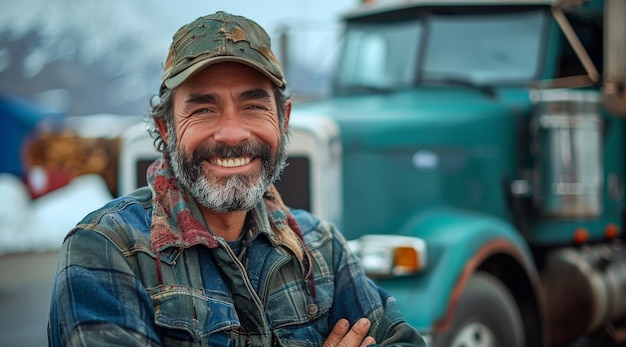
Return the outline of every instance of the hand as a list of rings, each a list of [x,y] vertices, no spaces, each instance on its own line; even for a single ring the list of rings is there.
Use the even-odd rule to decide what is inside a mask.
[[[325,341],[322,347],[364,347],[376,343],[375,339],[371,336],[367,336],[371,323],[367,318],[360,318],[350,329],[349,322],[345,319],[340,319],[336,324],[326,340]]]

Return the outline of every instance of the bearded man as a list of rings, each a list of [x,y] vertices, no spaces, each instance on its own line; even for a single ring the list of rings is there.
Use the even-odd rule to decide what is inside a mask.
[[[62,246],[52,298],[48,335],[51,346],[318,346],[423,345],[422,337],[404,321],[393,299],[365,276],[362,268],[337,228],[305,211],[294,211],[285,206],[273,185],[286,164],[291,101],[283,72],[272,52],[268,35],[258,24],[244,17],[219,12],[200,18],[181,28],[174,36],[164,68],[158,99],[152,105],[149,119],[157,148],[164,154],[147,169],[148,186],[113,201],[89,215],[68,234]]]

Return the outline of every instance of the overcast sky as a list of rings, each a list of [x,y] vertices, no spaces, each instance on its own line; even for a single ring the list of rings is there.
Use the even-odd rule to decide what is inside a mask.
[[[146,54],[160,53],[164,57],[173,33],[181,26],[200,16],[220,10],[246,16],[256,21],[265,28],[274,40],[281,27],[288,26],[296,32],[298,42],[307,44],[296,48],[303,60],[319,61],[319,56],[329,48],[336,48],[340,14],[359,4],[359,0],[235,0],[224,1],[210,0],[107,0],[0,0],[0,29],[11,28],[15,35],[21,35],[36,25],[44,25],[48,30],[51,37],[68,26],[85,27],[84,34],[101,47],[121,36],[120,32],[132,31],[136,34],[140,34],[153,44]]]

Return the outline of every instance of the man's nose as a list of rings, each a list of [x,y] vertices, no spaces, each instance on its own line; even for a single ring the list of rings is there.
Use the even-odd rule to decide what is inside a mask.
[[[244,120],[236,115],[224,115],[222,118],[214,135],[214,140],[225,144],[231,146],[237,145],[243,141],[249,139],[250,136],[250,132]]]

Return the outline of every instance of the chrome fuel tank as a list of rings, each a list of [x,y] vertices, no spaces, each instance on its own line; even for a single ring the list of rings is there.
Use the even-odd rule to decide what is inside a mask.
[[[602,185],[602,122],[599,105],[599,94],[595,91],[567,90],[551,90],[533,93],[535,112],[531,127],[535,144],[533,149],[535,164],[534,180],[535,204],[545,216],[558,218],[593,218],[600,215],[602,211],[601,189]]]

